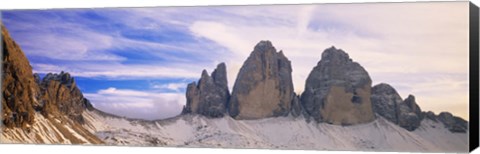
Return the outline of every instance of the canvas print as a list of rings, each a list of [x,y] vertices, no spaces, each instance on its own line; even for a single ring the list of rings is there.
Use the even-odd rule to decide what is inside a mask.
[[[40,144],[71,144],[125,146],[285,149],[324,150],[439,152],[467,152],[469,147],[469,94],[469,47],[468,2],[384,3],[224,6],[119,8],[23,10],[1,10],[2,56],[1,143]]]

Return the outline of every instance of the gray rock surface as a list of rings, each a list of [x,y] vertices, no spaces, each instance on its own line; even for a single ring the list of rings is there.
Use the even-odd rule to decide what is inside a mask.
[[[422,119],[423,119],[422,112],[420,108],[415,101],[415,99],[413,95],[409,95],[398,107],[399,108],[398,119],[398,125],[410,131],[412,131],[419,127]]]
[[[322,54],[321,60],[317,64],[310,73],[306,81],[305,89],[301,97],[301,100],[303,107],[312,118],[318,122],[325,122],[340,125],[349,125],[370,122],[374,120],[374,115],[370,98],[371,94],[371,80],[366,70],[359,64],[355,62],[342,50],[332,47],[325,50]]]
[[[430,111],[426,112],[423,112],[424,117],[433,121],[437,122],[437,117],[434,112]]]
[[[379,83],[381,84],[376,85],[372,88],[372,92],[371,99],[373,107],[374,112],[392,122],[396,124],[398,124],[398,105],[402,103],[403,102],[401,97],[400,96],[394,88],[388,84],[384,83]]]
[[[224,63],[220,63],[210,76],[208,74],[206,70],[203,70],[200,80],[198,82],[198,86],[195,82],[188,84],[187,89],[186,98],[187,96],[187,103],[182,112],[182,114],[193,113],[200,114],[209,117],[223,117],[226,112],[227,105],[230,95],[228,88],[227,78],[226,73],[226,67]]]
[[[260,41],[255,47],[241,68],[238,74],[233,88],[229,106],[229,115],[237,119],[256,119],[279,116],[285,116],[289,114],[291,104],[294,97],[292,78],[291,74],[292,70],[290,62],[284,55],[282,51],[277,52],[270,41]]]
[[[455,116],[448,112],[441,112],[437,117],[438,121],[441,121],[447,129],[448,128],[451,132],[460,133],[464,133],[468,131],[468,122],[459,117]]]
[[[413,95],[409,95],[408,98],[402,101],[402,99],[395,89],[391,86],[385,83],[381,83],[376,85],[372,88],[372,93],[371,98],[374,112],[392,122],[410,131],[412,131],[419,127],[421,121],[425,115],[417,104]]]
[[[294,95],[294,96],[292,100],[291,110],[290,112],[293,117],[298,117],[304,113],[303,108],[300,101],[300,96],[299,96],[295,94]]]
[[[420,108],[416,102],[415,97],[416,96],[410,95],[404,100],[405,105],[407,105],[411,110],[411,112],[413,112],[418,116],[419,116],[420,119],[423,119],[423,114]]]

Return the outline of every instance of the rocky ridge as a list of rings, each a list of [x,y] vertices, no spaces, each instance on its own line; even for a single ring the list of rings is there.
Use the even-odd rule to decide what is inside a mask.
[[[51,126],[51,129],[60,130],[59,135],[55,137],[58,141],[62,140],[67,143],[101,143],[101,141],[81,126],[85,122],[82,113],[86,110],[93,110],[94,108],[87,99],[83,97],[82,93],[76,85],[73,77],[68,73],[53,74],[49,73],[42,80],[38,74],[33,74],[29,61],[19,46],[10,36],[6,28],[2,24],[2,50],[3,54],[2,89],[2,113],[1,117],[3,129],[2,133],[16,132],[17,134],[32,134],[31,129],[44,129]],[[72,129],[81,134],[85,140],[81,141],[67,130],[67,126]],[[31,139],[39,143],[45,142],[43,138],[32,135],[25,135],[34,137]],[[49,123],[49,126],[39,126],[41,124]]]
[[[312,119],[318,123],[324,122],[337,125],[352,125],[371,122],[376,119],[375,115],[382,116],[387,120],[409,131],[413,131],[419,127],[424,118],[443,123],[451,132],[466,132],[468,128],[468,122],[447,112],[436,115],[432,111],[424,112],[417,103],[414,96],[410,94],[404,101],[394,88],[388,84],[381,83],[372,87],[372,81],[367,71],[358,63],[353,61],[345,51],[332,47],[323,51],[321,59],[310,73],[306,81],[304,92],[300,96],[293,92],[293,85],[291,75],[292,70],[290,62],[281,51],[277,52],[270,41],[260,41],[256,46],[241,68],[233,88],[232,95],[228,97],[228,89],[226,79],[226,73],[220,73],[221,78],[220,82],[213,78],[218,70],[226,72],[224,63],[220,64],[211,76],[204,70],[198,84],[194,82],[187,86],[187,104],[181,114],[195,113],[211,117],[220,117],[227,113],[235,119],[258,119],[291,115],[295,117],[303,116],[308,123]]]
[[[38,103],[37,98],[39,94],[39,89],[32,73],[32,68],[29,63],[27,58],[19,46],[10,36],[6,28],[2,25],[1,29],[2,33],[2,51],[3,55],[2,68],[2,113],[1,117],[2,122],[7,128],[18,127],[25,128],[33,123],[35,119],[34,115],[35,111],[35,108],[38,108],[40,104]]]
[[[413,95],[409,95],[404,101],[397,92],[391,85],[385,83],[381,83],[373,87],[371,99],[372,101],[374,111],[381,116],[385,117],[388,120],[410,131],[412,131],[419,127],[420,123],[423,118],[421,109],[417,104]]]

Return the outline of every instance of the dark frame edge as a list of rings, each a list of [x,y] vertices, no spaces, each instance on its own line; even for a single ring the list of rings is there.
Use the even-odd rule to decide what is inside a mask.
[[[479,9],[476,5],[469,1],[469,52],[470,50],[469,57],[469,75],[470,73],[469,82],[469,102],[470,100],[469,109],[469,151],[471,152],[479,146],[479,116],[480,118],[479,109],[479,98],[480,100],[479,93],[479,79],[480,81],[479,74],[479,57]]]

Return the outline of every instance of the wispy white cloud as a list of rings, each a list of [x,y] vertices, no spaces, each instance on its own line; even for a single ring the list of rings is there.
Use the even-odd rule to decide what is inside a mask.
[[[101,77],[109,79],[119,80],[132,79],[154,79],[169,78],[192,79],[199,77],[199,74],[204,67],[200,65],[188,64],[179,64],[177,63],[160,65],[158,64],[147,64],[143,65],[137,64],[132,64],[126,65],[113,62],[93,63],[77,62],[79,63],[74,63],[67,66],[43,63],[32,63],[33,67],[35,73],[42,73],[44,74],[52,72],[59,72],[63,71],[68,72],[74,76],[79,77]]]
[[[154,84],[153,83],[152,88],[157,89],[165,89],[174,91],[179,92],[180,92],[180,90],[187,87],[187,83],[181,82],[179,83],[172,83],[158,84]]]
[[[88,93],[84,94],[86,98],[90,100],[95,107],[103,111],[116,114],[116,115],[150,120],[161,119],[175,116],[180,113],[182,108],[185,103],[185,95],[182,93],[163,93],[152,91],[143,91],[128,89],[119,89],[112,87],[100,90],[96,93]]]

